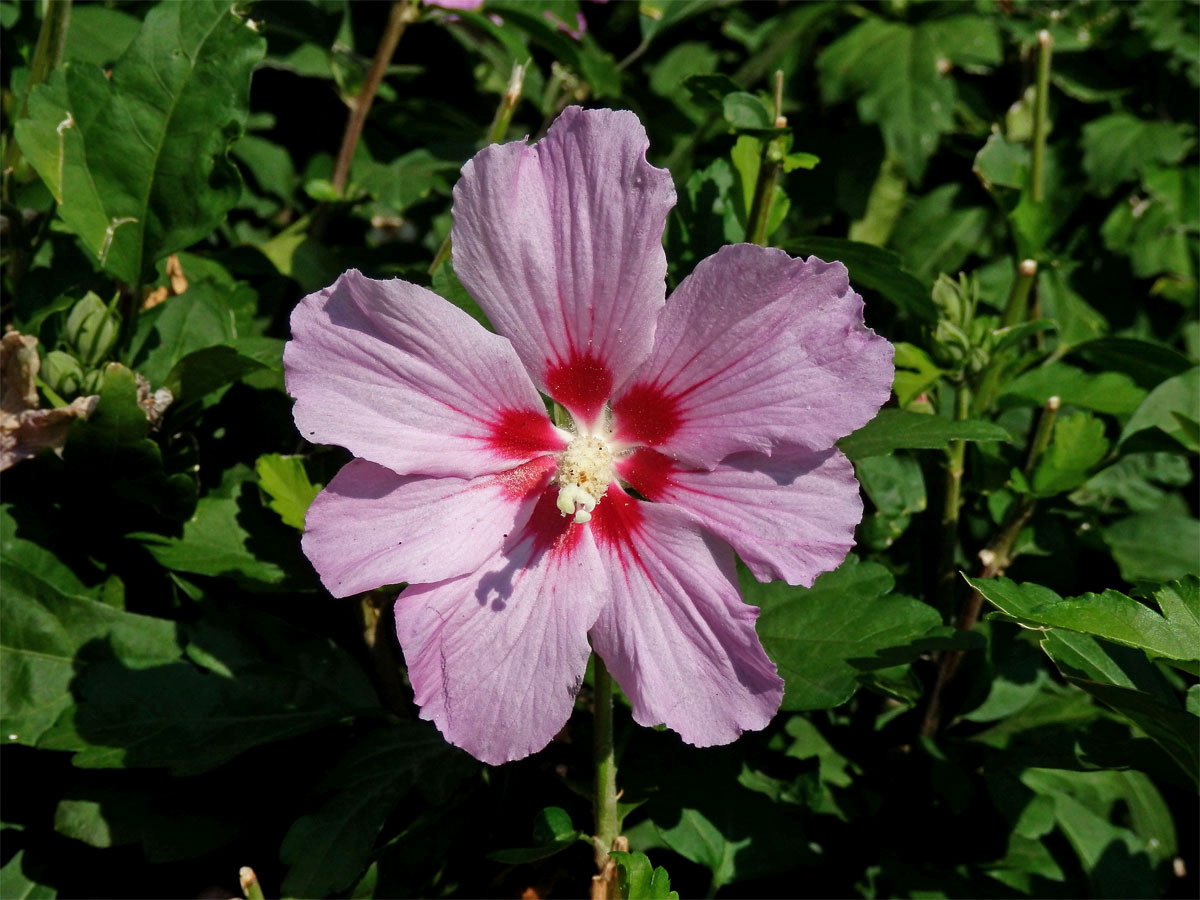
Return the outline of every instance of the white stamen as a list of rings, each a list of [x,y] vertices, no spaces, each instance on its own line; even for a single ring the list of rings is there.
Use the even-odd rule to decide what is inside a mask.
[[[613,477],[612,453],[606,443],[598,437],[581,436],[573,438],[559,458],[555,479],[559,486],[557,505],[564,516],[573,515],[575,524],[583,524],[590,521],[592,512],[603,497]]]

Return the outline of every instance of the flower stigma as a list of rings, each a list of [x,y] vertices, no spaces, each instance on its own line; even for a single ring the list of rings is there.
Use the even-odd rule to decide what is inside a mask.
[[[613,455],[606,442],[600,438],[586,435],[574,437],[559,457],[555,480],[559,486],[557,505],[564,516],[573,515],[575,524],[583,524],[590,521],[592,511],[603,496],[614,476]]]

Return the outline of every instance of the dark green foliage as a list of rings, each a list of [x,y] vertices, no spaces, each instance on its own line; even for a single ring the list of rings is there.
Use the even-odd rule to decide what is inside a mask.
[[[294,303],[349,268],[418,282],[488,324],[443,253],[458,170],[486,142],[515,66],[525,67],[522,96],[496,138],[537,138],[567,103],[633,109],[647,126],[650,163],[670,169],[679,195],[665,234],[671,289],[720,245],[745,240],[759,174],[779,170],[765,231],[772,246],[845,264],[870,326],[896,346],[895,396],[875,420],[838,443],[855,466],[866,508],[847,561],[806,589],[738,575],[764,645],[787,683],[783,709],[768,727],[725,747],[697,749],[616,709],[619,814],[630,851],[612,851],[618,897],[1196,897],[1200,892],[1196,806],[1200,726],[1200,534],[1196,485],[1200,430],[1200,169],[1197,164],[1200,9],[1194,0],[926,3],[494,0],[471,12],[420,5],[387,68],[340,193],[333,172],[348,111],[362,91],[391,3],[74,2],[63,39],[38,53],[45,3],[0,0],[3,89],[3,325],[38,338],[40,407],[96,402],[63,443],[5,471],[0,519],[0,717],[4,795],[0,898],[237,895],[239,866],[253,866],[268,897],[586,896],[592,875],[590,680],[559,738],[530,759],[489,769],[447,744],[414,706],[391,619],[395,588],[337,601],[324,592],[298,544],[308,506],[349,455],[305,443],[293,429],[281,358]],[[1041,32],[1052,45],[1044,130],[1036,127]],[[787,126],[776,127],[775,70]]]

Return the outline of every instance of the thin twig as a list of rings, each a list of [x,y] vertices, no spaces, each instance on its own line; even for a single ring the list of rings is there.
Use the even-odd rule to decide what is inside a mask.
[[[352,160],[368,114],[388,66],[407,25],[418,17],[416,0],[400,0],[393,3],[385,30],[360,92],[352,101],[350,113],[331,180],[335,192],[340,196],[345,188]]]
[[[978,577],[988,578],[1002,575],[1015,559],[1014,548],[1021,532],[1036,510],[1036,499],[1026,494],[1016,500],[1008,512],[996,534],[979,553]],[[929,697],[921,727],[921,735],[929,737],[936,735],[942,725],[942,700],[945,689],[957,672],[966,652],[953,649],[939,658],[937,675]],[[1039,418],[1028,452],[1024,470],[1027,479],[1031,478],[1050,440],[1061,400],[1055,396],[1049,398]],[[977,623],[982,610],[983,598],[977,591],[971,591],[953,623],[958,630],[971,631]]]

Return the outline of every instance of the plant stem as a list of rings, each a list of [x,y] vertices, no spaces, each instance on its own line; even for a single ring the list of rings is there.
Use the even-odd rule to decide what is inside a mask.
[[[954,440],[946,451],[947,459],[943,511],[941,525],[941,553],[938,571],[938,606],[944,613],[952,609],[957,570],[955,563],[959,541],[958,535],[961,504],[961,489],[965,465],[965,441]],[[965,383],[959,383],[955,389],[954,418],[959,421],[967,419],[970,406],[970,391]]]
[[[13,121],[26,115],[29,93],[34,87],[43,82],[61,61],[70,20],[71,0],[48,0],[45,6],[43,17],[26,87]],[[4,196],[6,201],[10,200],[9,178],[21,154],[14,137],[10,133],[4,157],[3,170]]]
[[[1006,328],[1025,322],[1028,316],[1028,300],[1038,272],[1038,265],[1035,259],[1026,259],[1021,261],[1017,268],[1017,273],[1006,304],[1002,324]]]
[[[1029,495],[1024,495],[1015,501],[1004,518],[996,534],[978,554],[980,565],[977,571],[979,577],[990,578],[1003,574],[1015,558],[1013,550],[1021,532],[1036,509],[1036,499]],[[935,736],[941,726],[941,709],[944,690],[956,673],[964,657],[964,651],[955,650],[941,656],[936,679],[930,694],[920,733],[928,737]],[[1040,416],[1031,441],[1024,469],[1027,479],[1031,477],[1050,440],[1060,404],[1059,398],[1055,396],[1049,398]],[[982,609],[983,597],[977,592],[972,590],[954,622],[956,629],[970,631],[978,621]]]
[[[331,180],[334,189],[340,196],[345,188],[351,163],[367,117],[387,67],[408,24],[417,18],[416,0],[399,0],[393,3],[385,30],[361,90],[352,102],[351,109]]]
[[[610,900],[616,896],[616,863],[609,853],[613,849],[628,850],[628,841],[619,836],[619,822],[617,809],[616,768],[613,734],[613,684],[611,676],[599,655],[593,652],[594,698],[594,776],[593,800],[595,821],[595,832],[593,839],[594,856],[597,872],[592,879],[591,900]]]
[[[1032,159],[1030,175],[1030,185],[1031,199],[1036,203],[1041,203],[1044,198],[1044,163],[1048,121],[1048,101],[1051,61],[1053,41],[1048,30],[1040,30],[1037,35],[1038,47],[1038,64],[1035,99]]]
[[[746,235],[747,242],[766,246],[769,220],[779,173],[782,166],[783,146],[781,137],[775,137],[764,142],[751,206],[748,216]],[[775,74],[775,110],[774,127],[780,129],[785,128],[788,122],[782,114],[782,89],[783,73],[778,69]]]
[[[609,863],[609,854],[618,831],[616,787],[616,769],[613,739],[613,689],[611,676],[598,654],[593,654],[594,668],[594,749],[595,771],[594,790],[595,834],[594,839],[595,857],[598,870],[603,874]]]
[[[516,107],[522,94],[525,76],[532,59],[527,59],[524,63],[514,64],[505,92],[497,109],[488,133],[485,146],[501,142],[506,135]],[[437,270],[451,255],[451,234],[447,232],[427,272],[432,276]]]

